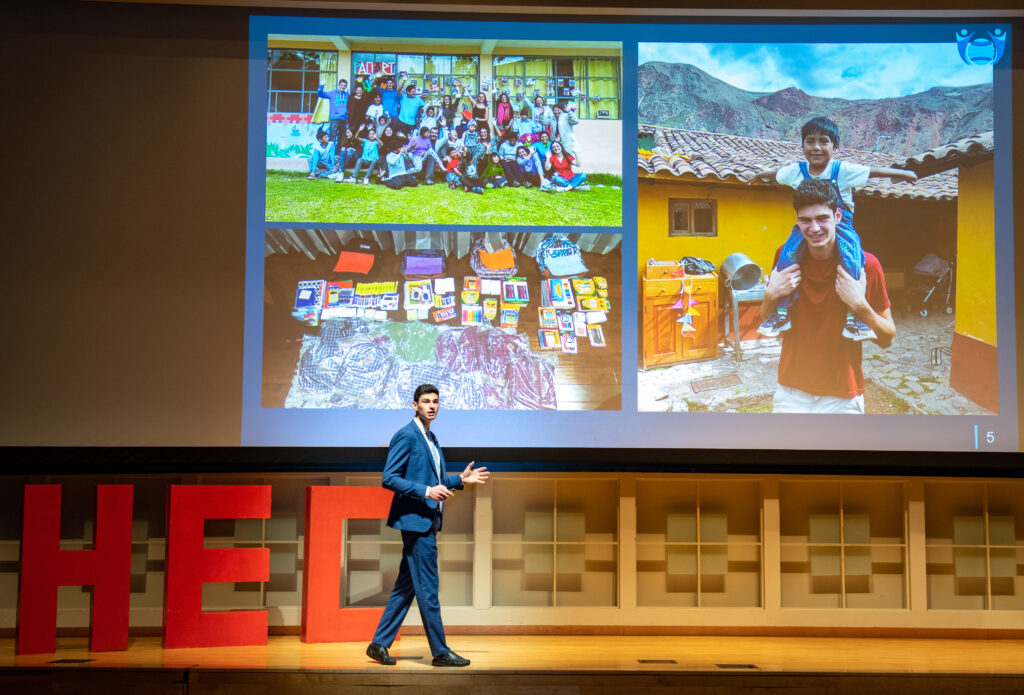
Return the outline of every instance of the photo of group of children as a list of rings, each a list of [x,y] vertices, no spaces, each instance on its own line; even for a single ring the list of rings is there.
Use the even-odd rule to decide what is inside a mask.
[[[621,46],[537,42],[532,46],[515,46],[545,54],[538,58],[483,54],[443,54],[445,40],[373,40],[373,50],[358,50],[360,37],[342,37],[351,51],[270,49],[268,96],[268,148],[266,214],[267,222],[340,223],[487,223],[592,226],[621,225],[621,121],[619,117]],[[579,58],[562,55],[577,50],[586,56],[588,47],[599,56]],[[308,43],[326,42],[332,37],[309,37]],[[305,183],[294,176],[301,164]],[[573,193],[571,202],[555,194]],[[467,51],[463,43],[450,50]]]
[[[546,192],[589,191],[586,174],[579,168],[579,146],[574,131],[580,120],[566,102],[550,104],[541,96],[516,111],[507,92],[500,92],[493,102],[483,90],[472,99],[458,80],[451,89],[454,94],[424,97],[402,72],[397,77],[380,71],[371,76],[363,76],[349,94],[347,80],[340,79],[335,89],[325,90],[322,84],[317,94],[331,102],[330,129],[317,131],[318,144],[310,161],[309,179],[327,178],[339,183],[378,183],[393,189],[445,181],[450,189],[483,194],[485,189],[509,187],[534,187]]]
[[[406,409],[409,390],[425,380],[441,388],[449,407],[469,409],[532,409],[555,410],[619,409],[621,398],[621,234],[564,235],[555,233],[519,234],[452,232],[370,232],[316,230],[300,236],[289,230],[269,229],[265,242],[274,252],[265,260],[264,407]]]

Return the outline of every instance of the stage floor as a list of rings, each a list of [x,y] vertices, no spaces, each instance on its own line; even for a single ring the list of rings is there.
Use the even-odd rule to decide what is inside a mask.
[[[471,671],[530,673],[720,672],[890,674],[987,674],[1024,675],[1024,640],[697,636],[494,636],[449,635],[449,646],[472,662]],[[394,645],[390,653],[400,659],[395,667],[384,667],[366,658],[364,643],[303,644],[297,636],[271,636],[266,646],[181,649],[162,649],[158,637],[133,638],[128,650],[121,652],[88,652],[86,638],[59,638],[56,654],[15,655],[13,639],[0,640],[0,668],[20,667],[117,668],[145,669],[322,670],[380,672],[435,672],[424,636],[406,636]]]
[[[158,637],[133,638],[127,651],[89,653],[86,638],[60,638],[56,654],[15,656],[13,639],[0,640],[0,692],[39,695],[46,693],[145,695],[328,695],[383,691],[421,695],[539,695],[546,692],[561,695],[696,695],[703,692],[718,695],[818,695],[1019,695],[1024,692],[1024,640],[699,636],[498,636],[450,635],[449,646],[473,662],[467,669],[433,668],[424,636],[406,636],[391,651],[400,660],[394,667],[384,667],[366,658],[363,643],[304,644],[295,636],[274,636],[266,646],[164,650]]]

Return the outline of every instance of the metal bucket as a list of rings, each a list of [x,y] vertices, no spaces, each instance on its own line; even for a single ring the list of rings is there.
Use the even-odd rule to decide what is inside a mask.
[[[721,264],[721,273],[730,282],[732,289],[740,291],[748,289],[758,284],[761,278],[762,269],[743,253],[737,252],[728,256]]]

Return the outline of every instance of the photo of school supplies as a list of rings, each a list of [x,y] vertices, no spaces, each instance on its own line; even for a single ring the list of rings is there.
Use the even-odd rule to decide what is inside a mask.
[[[502,299],[504,303],[521,304],[525,304],[529,303],[529,292],[527,282],[525,278],[517,277],[510,277],[503,280],[502,293]]]
[[[478,291],[474,290],[463,290],[461,294],[462,302],[465,304],[479,304],[480,300],[480,295]]]
[[[475,291],[479,292],[480,288],[480,277],[473,275],[475,276],[465,276],[464,278],[462,287],[463,291]]]
[[[557,314],[554,308],[548,307],[538,307],[539,324],[541,328],[548,328],[557,329],[558,325],[557,320]]]
[[[480,293],[483,295],[488,295],[497,296],[502,294],[502,281],[499,279],[481,278]]]
[[[326,283],[326,289],[323,299],[323,308],[321,312],[321,319],[343,318],[345,311],[351,307],[354,295],[354,283],[350,280],[344,281],[330,281]]]
[[[565,312],[557,312],[557,327],[560,332],[565,332],[572,333],[574,330],[574,324],[572,314]]]
[[[320,308],[323,295],[326,288],[326,281],[322,280],[307,280],[298,282],[295,298],[294,309],[297,311],[313,310],[317,312]]]
[[[455,294],[455,281],[454,277],[441,277],[434,279],[434,291],[435,295]]]
[[[483,302],[483,307],[484,317],[489,321],[497,317],[498,311],[498,302],[497,298],[486,298]]]
[[[456,318],[457,314],[454,306],[450,307],[435,308],[430,310],[430,319],[436,323],[440,323],[451,320]]]
[[[574,325],[574,332],[577,337],[587,337],[587,327],[586,314],[582,312],[573,312],[572,316]]]
[[[588,326],[588,333],[590,341],[592,347],[604,347],[606,346],[604,334],[601,326],[596,325],[594,326]]]
[[[570,281],[564,278],[552,278],[542,280],[541,287],[541,305],[564,309],[571,309],[576,308]]]
[[[512,305],[502,305],[500,316],[500,326],[503,328],[516,328],[518,323],[519,313],[519,307]]]
[[[559,349],[561,345],[561,339],[558,331],[553,329],[540,329],[538,332],[538,338],[541,349]]]
[[[326,289],[326,280],[308,280],[298,282],[296,291],[294,307],[292,313],[293,317],[312,326],[319,326],[323,299]]]
[[[586,321],[588,325],[592,325],[606,322],[608,320],[606,312],[601,310],[591,311],[586,313]]]
[[[601,276],[595,276],[594,279],[595,288],[598,295],[602,297],[608,297],[608,284],[607,279]]]
[[[357,283],[355,294],[364,296],[373,295],[378,295],[394,293],[398,293],[398,281],[383,281],[379,282],[363,282]]]
[[[572,278],[571,282],[574,292],[577,297],[594,295],[596,291],[596,288],[594,280],[587,278]]]
[[[434,305],[432,285],[432,280],[428,279],[422,280],[406,281],[404,285],[405,289],[403,307],[407,310],[424,308],[429,310]]]
[[[561,349],[563,353],[574,354],[578,354],[578,345],[577,338],[574,334],[568,333],[570,334],[562,334],[561,338],[562,344]]]
[[[578,310],[583,311],[595,311],[600,310],[604,307],[601,302],[601,298],[596,296],[591,296],[587,297],[583,297],[579,298],[578,306]]]
[[[470,325],[477,325],[482,323],[483,319],[482,307],[478,305],[463,305],[461,313],[461,324],[465,326]]]

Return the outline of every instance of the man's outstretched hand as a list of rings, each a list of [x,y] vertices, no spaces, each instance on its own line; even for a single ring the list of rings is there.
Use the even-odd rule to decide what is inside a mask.
[[[490,475],[486,467],[473,468],[475,462],[471,461],[460,475],[463,484],[481,484],[486,483]]]

